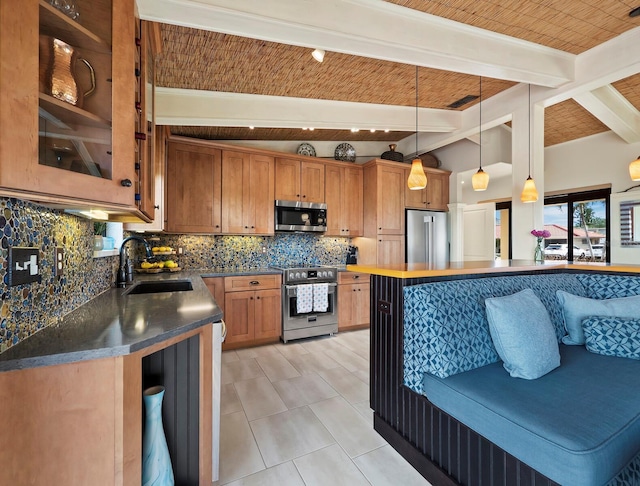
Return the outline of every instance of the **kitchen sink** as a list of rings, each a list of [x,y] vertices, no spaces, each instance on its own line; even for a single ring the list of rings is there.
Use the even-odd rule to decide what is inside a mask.
[[[144,281],[136,283],[132,288],[125,292],[126,295],[169,292],[186,291],[193,291],[192,281],[188,280],[165,280],[163,281]]]

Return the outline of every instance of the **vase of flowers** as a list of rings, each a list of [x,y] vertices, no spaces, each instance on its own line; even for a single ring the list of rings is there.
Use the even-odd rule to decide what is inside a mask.
[[[550,232],[547,230],[540,230],[532,229],[531,234],[537,238],[537,244],[534,251],[534,263],[544,263],[544,253],[542,247],[542,243],[543,239],[548,238],[551,236]]]

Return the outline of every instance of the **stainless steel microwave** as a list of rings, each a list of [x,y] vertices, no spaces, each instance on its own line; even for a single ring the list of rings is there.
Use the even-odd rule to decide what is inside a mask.
[[[275,200],[275,231],[325,232],[327,228],[326,225],[326,217],[327,207],[325,203],[316,203],[293,201]]]

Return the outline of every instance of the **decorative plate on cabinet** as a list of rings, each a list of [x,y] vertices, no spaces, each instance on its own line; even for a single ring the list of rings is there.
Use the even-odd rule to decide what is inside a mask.
[[[297,154],[299,155],[315,157],[316,153],[315,149],[311,144],[307,143],[304,143],[300,144],[297,150]]]
[[[336,148],[334,154],[334,159],[342,161],[355,162],[356,158],[356,152],[354,147],[347,143],[340,143]]]

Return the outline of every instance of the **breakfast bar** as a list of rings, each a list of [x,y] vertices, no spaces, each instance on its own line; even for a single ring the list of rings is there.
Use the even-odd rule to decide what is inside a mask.
[[[374,412],[374,428],[431,483],[441,485],[474,484],[530,484],[552,486],[560,483],[519,458],[506,451],[480,433],[435,405],[421,392],[423,372],[414,372],[415,367],[404,361],[415,358],[407,348],[418,346],[423,354],[429,347],[424,340],[418,345],[407,336],[408,328],[416,328],[416,323],[407,321],[430,312],[438,299],[454,311],[442,310],[449,320],[458,321],[459,327],[452,331],[457,343],[451,349],[464,346],[463,342],[476,342],[476,336],[467,339],[457,333],[474,319],[486,328],[485,300],[487,288],[508,295],[531,286],[537,294],[545,294],[548,301],[556,301],[556,290],[568,282],[576,288],[584,285],[593,300],[634,295],[640,290],[640,266],[597,263],[548,262],[542,265],[527,261],[481,262],[451,263],[445,266],[421,265],[348,265],[347,270],[371,274],[371,371],[370,404]],[[623,484],[617,481],[637,464],[637,448],[626,443],[624,452],[632,458],[615,457],[619,461],[623,461],[620,472],[609,484]],[[419,305],[424,298],[408,303],[405,299],[413,298],[425,284],[437,285],[427,306],[414,311],[412,305]],[[525,381],[508,377],[496,355],[494,367],[513,383]],[[418,322],[437,322],[445,326],[444,319],[440,313]],[[622,359],[596,355],[588,352],[582,346],[581,353],[615,361]],[[551,302],[550,314],[557,319],[558,302]],[[552,465],[546,469],[561,478],[564,473]],[[465,368],[450,372],[458,377],[465,374]],[[632,443],[638,442],[636,433],[628,431]],[[573,353],[578,352],[578,346],[562,346]],[[473,308],[469,315],[464,315],[463,309]],[[595,295],[604,288],[608,295]],[[632,366],[636,366],[637,360],[626,360]],[[595,283],[597,288],[589,290],[587,285]]]

